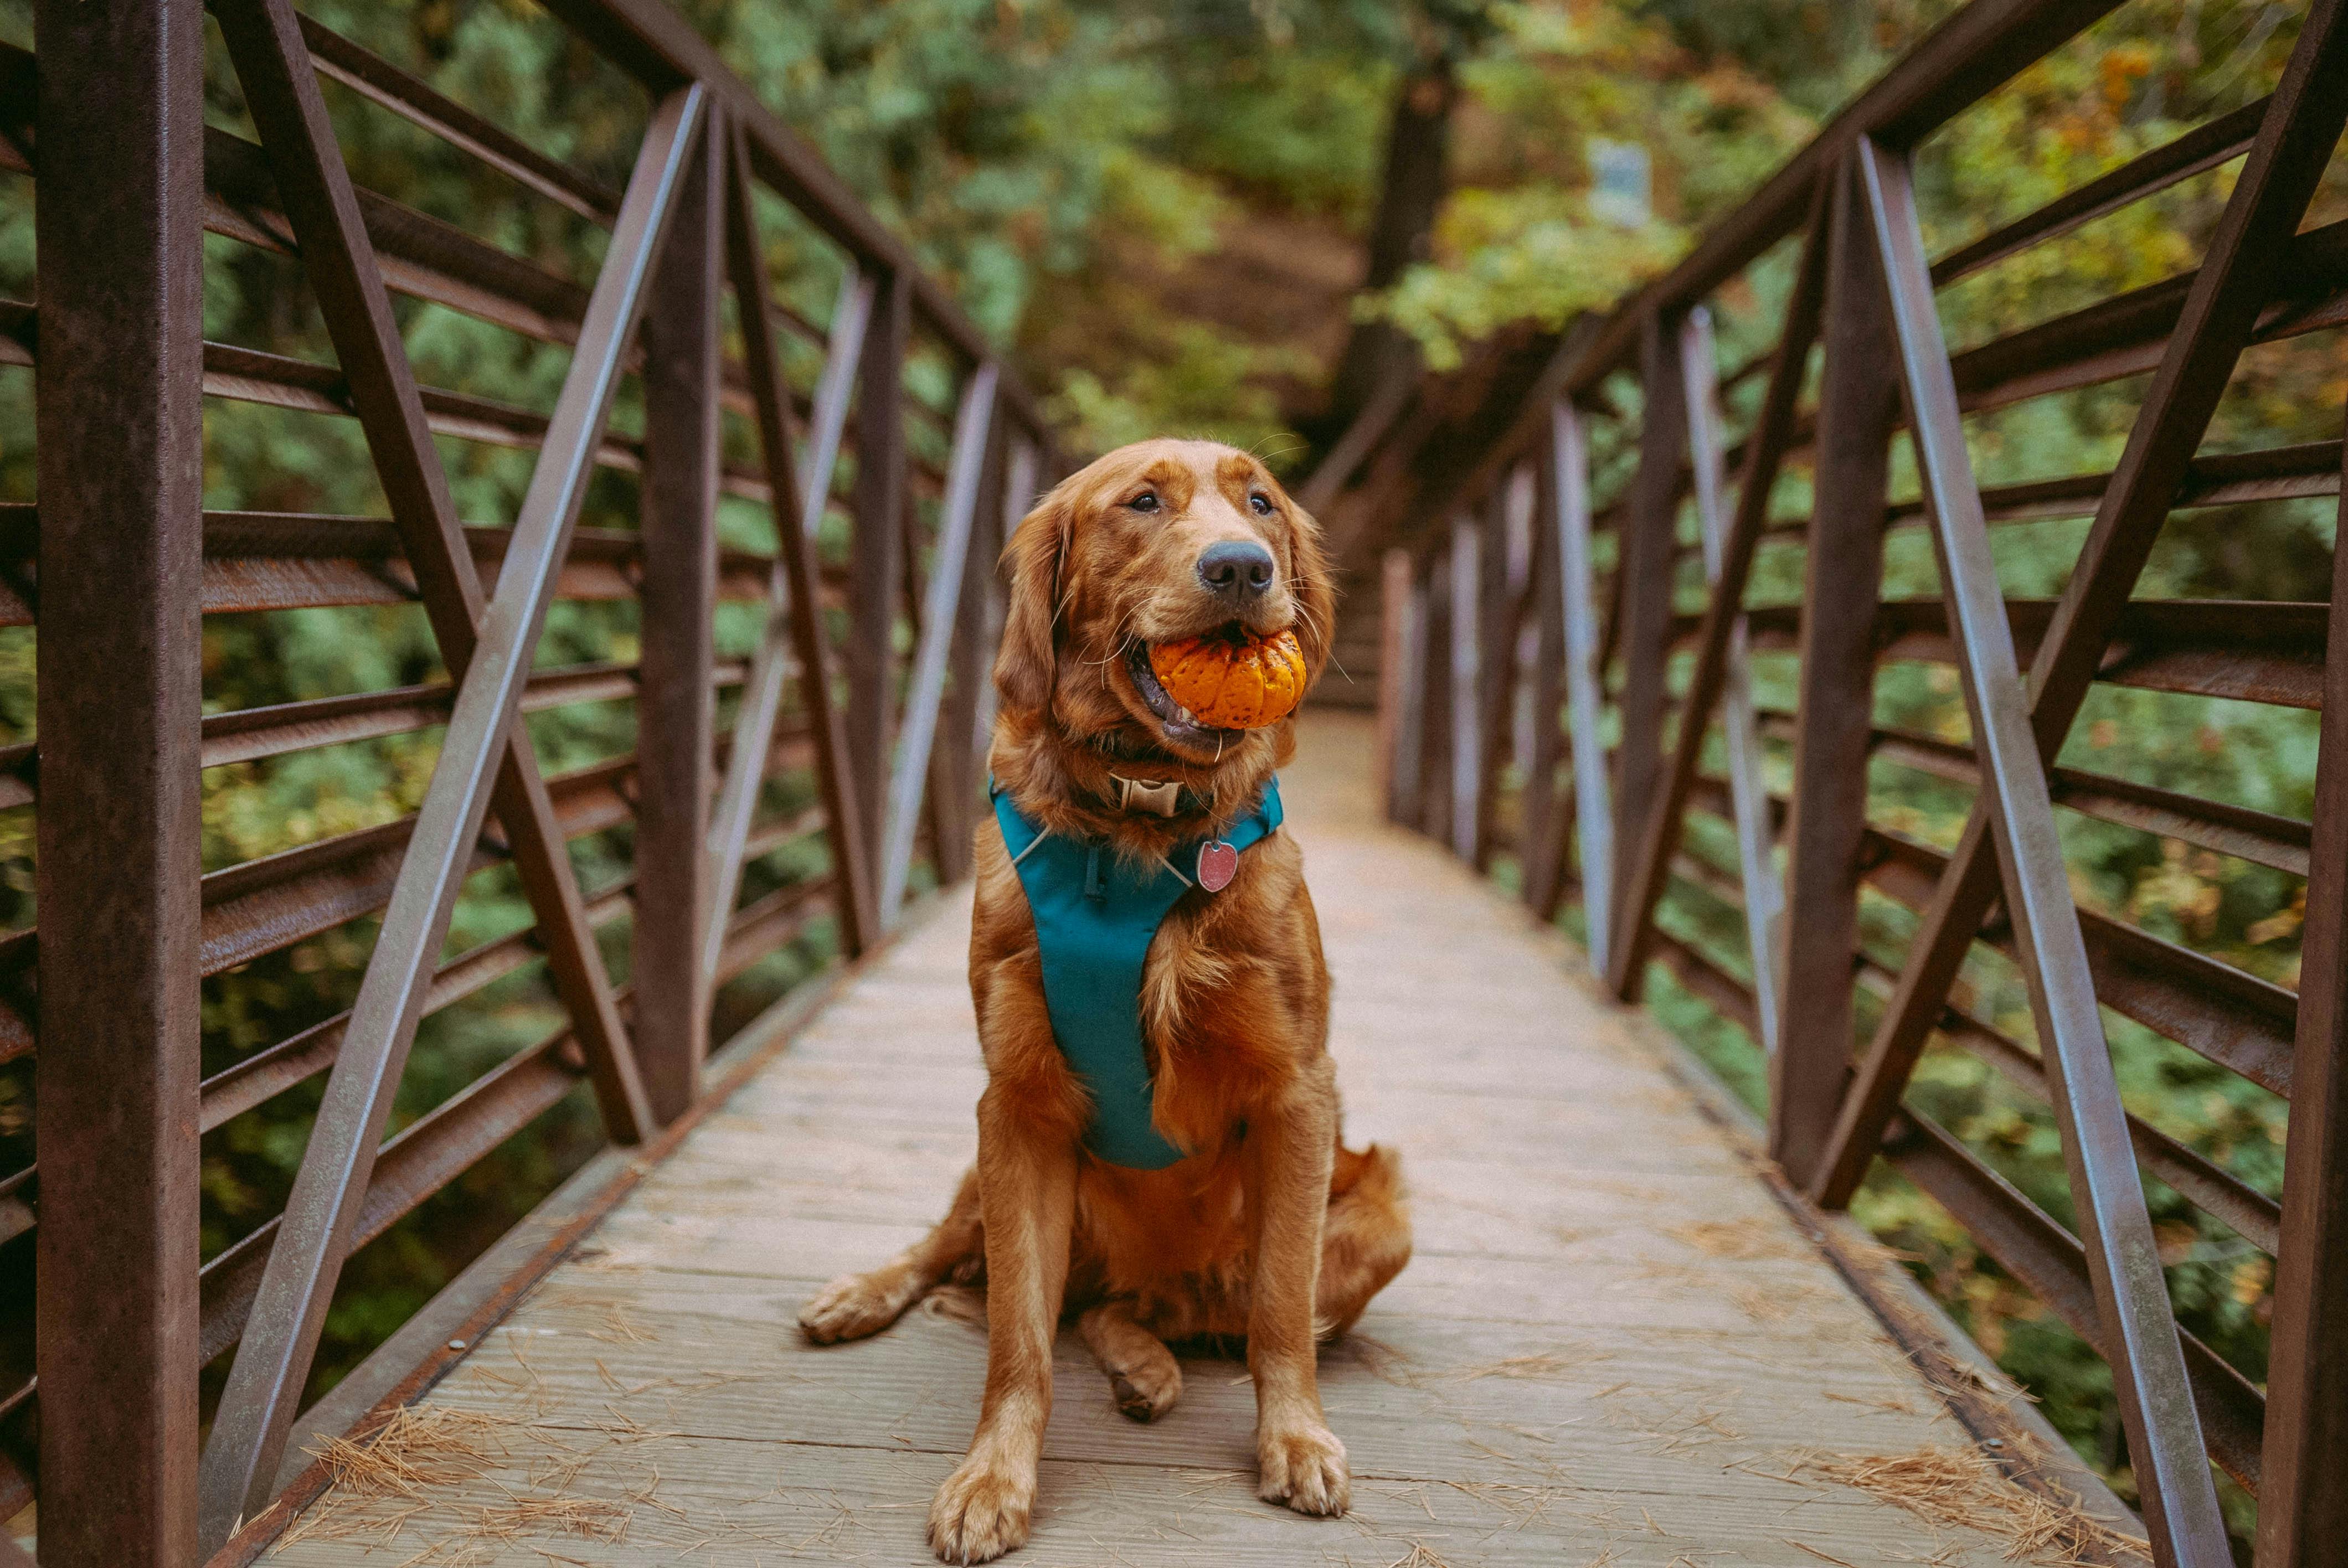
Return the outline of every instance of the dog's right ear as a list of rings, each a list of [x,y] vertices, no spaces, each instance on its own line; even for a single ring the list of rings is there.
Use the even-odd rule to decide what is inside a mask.
[[[1074,502],[1066,481],[1046,496],[1016,527],[1003,554],[1002,566],[1008,581],[1008,608],[993,677],[1002,702],[1007,708],[1040,712],[1048,708],[1056,679],[1056,628],[1074,520]]]

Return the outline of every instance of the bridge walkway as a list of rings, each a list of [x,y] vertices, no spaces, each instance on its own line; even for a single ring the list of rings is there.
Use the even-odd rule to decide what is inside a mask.
[[[2044,1536],[2023,1560],[2059,1561],[2058,1512],[1985,1467],[1981,1455],[2039,1452],[2044,1430],[1936,1327],[1894,1266],[1849,1229],[1781,1202],[1749,1138],[1648,1021],[1601,1000],[1572,950],[1427,840],[1385,825],[1371,797],[1368,721],[1334,714],[1310,721],[1285,794],[1303,845],[1338,989],[1334,1031],[1350,1139],[1399,1145],[1415,1201],[1416,1258],[1323,1364],[1325,1403],[1354,1467],[1354,1512],[1341,1521],[1303,1519],[1252,1497],[1251,1394],[1238,1359],[1186,1357],[1183,1402],[1154,1427],[1127,1421],[1071,1332],[1064,1334],[1034,1542],[1012,1561],[1039,1564],[1558,1564],[1985,1565],[2008,1561],[2018,1532]],[[769,1065],[711,1115],[292,1528],[266,1560],[289,1565],[922,1563],[926,1501],[969,1439],[984,1367],[982,1305],[949,1291],[870,1342],[816,1349],[796,1332],[795,1312],[820,1281],[890,1255],[937,1214],[971,1154],[980,1071],[963,975],[968,898],[950,895],[857,978]],[[2045,1472],[2081,1487],[2054,1453]]]

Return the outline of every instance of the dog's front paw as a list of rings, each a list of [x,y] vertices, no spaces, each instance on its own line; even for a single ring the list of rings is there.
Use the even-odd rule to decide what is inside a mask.
[[[846,1275],[829,1283],[799,1311],[798,1321],[808,1338],[820,1345],[869,1337],[893,1323],[908,1304],[901,1292],[889,1288],[889,1283],[877,1275]]]
[[[964,1460],[935,1493],[929,1517],[928,1538],[932,1549],[943,1563],[961,1564],[986,1563],[1023,1545],[1028,1538],[1035,1481],[1032,1468],[1019,1472],[972,1457]]]
[[[1268,1501],[1282,1501],[1298,1512],[1313,1515],[1335,1515],[1346,1512],[1350,1499],[1350,1475],[1344,1444],[1325,1426],[1313,1421],[1259,1432],[1260,1497]]]

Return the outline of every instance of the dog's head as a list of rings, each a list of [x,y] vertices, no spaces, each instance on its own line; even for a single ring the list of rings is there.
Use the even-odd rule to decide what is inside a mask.
[[[1113,451],[1058,485],[1017,527],[1004,553],[1010,602],[994,675],[1005,721],[1097,752],[1125,773],[1181,778],[1200,788],[1226,768],[1246,775],[1268,772],[1287,726],[1252,732],[1220,731],[1194,721],[1166,694],[1148,669],[1151,644],[1220,633],[1261,637],[1292,630],[1302,645],[1309,679],[1316,679],[1329,656],[1335,600],[1318,527],[1253,456],[1210,441],[1154,440]]]

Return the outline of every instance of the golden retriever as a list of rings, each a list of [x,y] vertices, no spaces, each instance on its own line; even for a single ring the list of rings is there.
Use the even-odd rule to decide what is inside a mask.
[[[1165,1414],[1180,1394],[1181,1373],[1167,1340],[1242,1336],[1256,1394],[1260,1496],[1308,1514],[1342,1514],[1350,1501],[1346,1450],[1326,1424],[1316,1382],[1316,1343],[1342,1333],[1409,1259],[1410,1235],[1397,1162],[1388,1151],[1343,1149],[1334,1064],[1326,1050],[1329,981],[1298,844],[1279,831],[1247,850],[1228,886],[1185,891],[1149,944],[1138,998],[1153,1125],[1183,1156],[1159,1171],[1106,1164],[1083,1145],[1092,1107],[1051,1030],[1031,908],[995,821],[977,833],[975,907],[969,970],[989,1082],[977,1105],[978,1158],[935,1230],[880,1269],[832,1282],[800,1314],[805,1333],[822,1343],[876,1333],[945,1278],[985,1281],[990,1357],[983,1403],[969,1454],[935,1494],[929,1543],[947,1563],[983,1563],[1026,1541],[1051,1395],[1056,1327],[1070,1313],[1125,1414],[1144,1421]],[[1294,743],[1289,722],[1247,733],[1206,729],[1171,701],[1148,671],[1149,644],[1217,633],[1295,631],[1314,678],[1330,654],[1334,595],[1317,527],[1252,456],[1212,442],[1158,440],[1113,451],[1059,485],[1020,523],[1004,553],[1011,596],[994,678],[1001,702],[990,760],[994,780],[1030,824],[1147,863],[1247,815]],[[1122,780],[1179,784],[1171,815],[1120,808]]]

